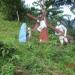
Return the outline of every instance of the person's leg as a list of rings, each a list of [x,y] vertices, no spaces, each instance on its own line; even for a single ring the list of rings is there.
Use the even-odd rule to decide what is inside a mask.
[[[46,28],[42,29],[42,31],[40,33],[40,42],[48,42],[48,33],[47,28]]]
[[[67,43],[68,43],[68,41],[67,37],[64,37],[64,42]]]
[[[59,40],[62,46],[64,43],[64,41],[63,36],[59,36]]]

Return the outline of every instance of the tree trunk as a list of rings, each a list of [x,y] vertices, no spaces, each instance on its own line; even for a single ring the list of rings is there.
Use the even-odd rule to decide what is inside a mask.
[[[17,17],[18,22],[20,19],[19,20],[19,15],[18,10],[16,11]]]

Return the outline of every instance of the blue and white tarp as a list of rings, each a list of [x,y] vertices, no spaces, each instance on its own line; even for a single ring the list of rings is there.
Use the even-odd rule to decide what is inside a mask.
[[[21,26],[19,33],[19,42],[26,42],[26,38],[27,39],[26,37],[27,31],[26,29],[27,27],[26,23],[22,23]]]

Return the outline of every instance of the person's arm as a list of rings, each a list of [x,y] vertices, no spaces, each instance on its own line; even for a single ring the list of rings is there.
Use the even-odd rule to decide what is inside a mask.
[[[59,36],[59,33],[55,31],[55,35]],[[55,29],[60,30],[58,25],[57,27],[56,25]]]
[[[67,34],[67,29],[65,29],[65,33],[64,36],[68,35]]]
[[[67,28],[66,27],[62,25],[62,26],[64,30],[64,36],[68,35],[67,34]]]

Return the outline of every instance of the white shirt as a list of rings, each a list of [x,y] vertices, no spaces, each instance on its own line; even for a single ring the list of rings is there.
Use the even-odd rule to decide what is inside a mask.
[[[40,26],[43,28],[47,27],[45,21],[43,20],[41,21],[40,22]]]
[[[36,29],[39,31],[43,30],[42,29],[47,27],[45,21],[43,20],[41,21],[40,22],[40,26]]]
[[[58,29],[63,32],[64,32],[64,36],[66,36],[67,32],[67,28],[63,25],[61,24],[58,26],[56,26],[56,29]],[[60,33],[55,32],[56,35],[60,35],[62,33],[58,32]]]

